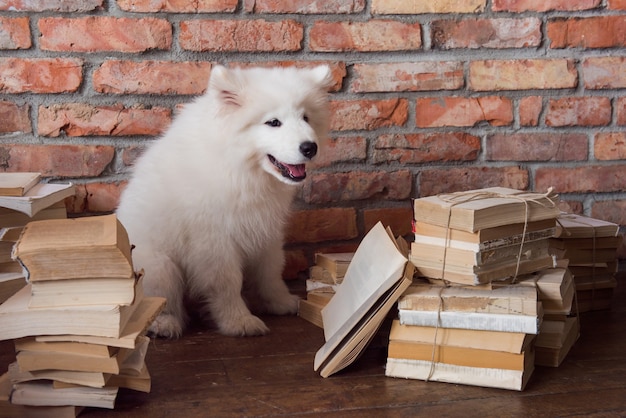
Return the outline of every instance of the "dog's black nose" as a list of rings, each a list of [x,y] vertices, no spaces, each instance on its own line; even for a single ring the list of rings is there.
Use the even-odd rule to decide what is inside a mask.
[[[301,154],[310,159],[314,157],[316,155],[317,151],[317,144],[313,142],[309,141],[300,144],[299,151],[300,149]]]

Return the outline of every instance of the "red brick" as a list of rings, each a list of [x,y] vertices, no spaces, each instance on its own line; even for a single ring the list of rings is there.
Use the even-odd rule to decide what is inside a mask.
[[[582,64],[583,74],[583,78],[585,82],[585,88],[590,89],[603,89],[626,88],[626,57],[595,57],[585,59]]]
[[[620,97],[615,101],[615,105],[617,113],[617,124],[620,125],[626,125],[626,97]]]
[[[146,145],[136,145],[127,147],[122,150],[122,163],[126,166],[130,166],[134,165],[137,159],[142,155],[146,148]]]
[[[419,50],[421,46],[421,28],[419,23],[406,23],[389,20],[370,20],[366,22],[330,22],[318,21],[314,23],[309,35],[309,47],[312,51],[325,52],[357,51],[361,52],[382,51],[406,51]]]
[[[529,176],[528,171],[516,166],[508,167],[460,167],[423,170],[418,177],[418,188],[420,197],[452,192],[471,190],[497,186],[506,187],[522,190],[527,190],[529,183]]]
[[[604,166],[589,166],[569,168],[560,168],[542,167],[537,169],[535,173],[535,182],[537,189],[546,189],[552,185],[557,193],[581,193],[614,192],[626,190],[626,166],[622,165],[614,165]]]
[[[290,280],[299,278],[300,274],[308,270],[310,266],[309,262],[304,251],[303,250],[299,250],[285,249],[285,265],[283,271],[282,276],[284,280]]]
[[[329,61],[270,61],[256,62],[247,61],[243,62],[230,62],[228,66],[246,68],[255,67],[259,67],[270,68],[274,67],[285,68],[291,67],[300,68],[313,68],[321,65],[325,65],[329,67],[331,72],[331,78],[332,82],[329,88],[330,92],[338,91],[342,89],[343,79],[347,76],[347,71],[345,62]]]
[[[571,126],[601,126],[608,125],[611,120],[611,103],[609,97],[567,97],[558,99],[551,99],[549,103],[546,115],[546,125],[554,127]]]
[[[331,138],[325,141],[324,146],[313,161],[314,162],[308,164],[309,167],[314,168],[326,167],[341,162],[364,162],[367,157],[367,139],[361,136],[351,137],[345,137]]]
[[[396,161],[403,164],[410,163],[463,161],[472,161],[476,160],[481,150],[481,142],[480,138],[466,133],[456,132],[444,133],[404,134],[382,134],[375,140],[372,161],[377,164]]]
[[[431,36],[433,48],[447,50],[447,49],[464,48],[476,49],[481,48],[517,48],[538,47],[541,42],[541,20],[537,18],[515,19],[504,18],[500,19],[477,19],[455,20],[436,20],[431,23]]]
[[[550,41],[550,48],[601,48],[622,47],[626,46],[626,16],[620,15],[602,16],[585,18],[559,19],[550,20],[547,25],[547,34]]]
[[[115,153],[114,147],[96,145],[92,146],[84,145],[38,145],[4,144],[0,146],[0,166],[7,171],[30,171],[39,172],[46,177],[96,177],[101,175],[108,165],[112,163]]]
[[[595,135],[594,148],[594,154],[596,159],[601,160],[626,160],[626,132],[612,132],[606,133],[602,132]]]
[[[494,0],[492,7],[493,11],[502,11],[519,12],[532,11],[536,12],[557,11],[574,11],[594,9],[601,5],[602,0]]]
[[[279,14],[286,13],[309,14],[345,14],[358,13],[363,11],[365,7],[365,0],[319,0],[315,1],[307,0],[284,1],[270,0],[244,0],[244,10],[249,13],[274,13]]]
[[[196,0],[192,1],[186,0],[117,0],[117,4],[120,9],[129,12],[133,12],[152,13],[157,12],[180,13],[206,13],[229,12],[235,12],[238,0]]]
[[[171,121],[171,111],[165,108],[154,107],[150,109],[134,108],[127,108],[120,104],[112,106],[94,106],[82,103],[66,103],[39,107],[38,133],[43,136],[56,137],[63,133],[69,136],[104,136],[157,135],[164,131]]]
[[[7,133],[28,133],[32,132],[32,127],[30,122],[29,113],[30,108],[28,104],[20,105],[12,102],[4,101],[0,101],[0,126],[0,133],[4,134]]]
[[[446,126],[469,127],[485,122],[493,126],[503,126],[510,125],[513,120],[513,107],[510,99],[502,97],[491,96],[474,98],[460,97],[450,97],[418,98],[416,106],[416,123],[418,127],[442,127]]]
[[[373,14],[423,14],[430,13],[434,14],[439,13],[479,13],[485,10],[486,0],[452,0],[430,1],[385,0],[372,0],[371,10]]]
[[[303,198],[306,203],[316,204],[369,199],[376,200],[400,200],[410,198],[412,186],[412,173],[407,170],[394,171],[396,172],[378,171],[371,172],[357,171],[334,173],[317,173],[312,175],[309,181],[305,185],[303,191]]]
[[[608,0],[607,3],[608,9],[613,10],[621,10],[626,11],[626,0]]]
[[[356,212],[354,208],[326,208],[322,209],[295,211],[292,215],[287,229],[286,242],[293,243],[312,243],[335,240],[347,240],[356,238],[358,235]]]
[[[180,28],[179,43],[183,49],[194,51],[206,51],[221,52],[228,51],[259,52],[300,51],[304,33],[303,25],[293,20],[272,21],[260,20],[189,20],[180,22]]]
[[[406,122],[408,118],[408,102],[406,99],[394,98],[393,99],[375,100],[356,100],[334,101],[330,101],[331,117],[331,129],[336,131],[349,130],[374,130],[382,127],[399,126],[403,126]]]
[[[409,201],[406,203],[403,207],[368,209],[363,211],[364,225],[364,230],[368,231],[380,221],[385,227],[390,227],[395,236],[406,236],[412,232],[412,226],[413,212]]]
[[[9,58],[0,58],[0,93],[23,93],[27,92],[38,93],[60,93],[76,91],[82,82],[82,60],[70,58],[35,59]]]
[[[96,91],[102,93],[125,94],[163,94],[196,95],[202,93],[206,90],[212,63],[203,62],[133,61],[110,60],[105,62],[93,73],[93,84]]]
[[[83,12],[101,10],[103,7],[104,0],[76,0],[72,1],[64,0],[47,0],[43,1],[39,0],[0,0],[0,10],[5,10],[21,12],[42,12],[46,11],[59,12]]]
[[[48,17],[39,19],[38,25],[41,33],[40,46],[41,50],[68,52],[86,52],[115,51],[133,53],[154,50],[168,50],[172,44],[172,30],[171,25],[166,19],[146,18],[139,19],[121,18],[106,16],[90,16],[81,18]]]
[[[113,183],[103,183],[98,182],[94,183],[88,183],[84,185],[86,192],[86,206],[83,210],[87,212],[100,213],[111,212],[116,209],[119,202],[119,198],[122,190],[126,183],[121,183],[117,182]]]
[[[570,133],[519,133],[515,134],[505,133],[499,133],[488,136],[487,141],[486,158],[491,161],[586,161],[588,156],[588,140],[586,134]]]
[[[0,16],[0,49],[27,49],[32,46],[29,23],[29,18],[27,17],[9,18]]]
[[[442,90],[454,90],[462,88],[464,84],[463,65],[459,61],[441,62],[422,61],[420,62],[385,63],[380,64],[374,63],[357,63],[352,66],[352,81],[350,85],[350,90],[357,93],[370,92],[388,92]]]
[[[470,62],[469,73],[469,89],[480,91],[547,89],[560,89],[577,87],[578,77],[573,59],[524,59],[522,60],[487,60]]]
[[[592,204],[590,216],[594,218],[612,222],[622,226],[626,225],[626,200],[604,200],[602,201],[594,201]]]
[[[519,120],[521,126],[538,126],[543,104],[542,103],[542,96],[527,96],[529,97],[524,97],[519,100]]]
[[[562,196],[559,201],[558,208],[563,212],[579,214],[584,214],[584,208],[582,202],[570,200],[565,200]]]

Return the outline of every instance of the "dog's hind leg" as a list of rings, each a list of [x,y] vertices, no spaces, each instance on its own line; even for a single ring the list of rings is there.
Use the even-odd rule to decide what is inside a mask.
[[[157,296],[166,298],[166,304],[164,310],[154,321],[149,328],[148,333],[166,338],[177,338],[181,336],[188,320],[188,316],[183,303],[185,286],[182,271],[166,254],[154,252],[150,249],[138,247],[133,252],[133,259],[136,265],[143,266],[145,272],[144,285],[144,291],[147,296]]]

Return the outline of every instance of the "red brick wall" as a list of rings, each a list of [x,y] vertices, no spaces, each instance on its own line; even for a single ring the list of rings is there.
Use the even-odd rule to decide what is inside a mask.
[[[331,96],[333,114],[330,152],[317,163],[298,198],[290,235],[290,273],[307,266],[313,250],[352,248],[373,223],[381,218],[401,234],[410,228],[410,197],[497,185],[542,191],[551,185],[560,193],[568,209],[626,225],[626,0],[462,0],[458,1],[352,0],[175,0],[54,0],[40,1],[0,0],[0,166],[4,171],[36,170],[53,179],[71,180],[79,185],[79,196],[70,204],[72,213],[112,211],[134,161],[144,146],[168,126],[178,106],[204,91],[212,64],[312,65],[322,62],[332,65],[336,83]]]

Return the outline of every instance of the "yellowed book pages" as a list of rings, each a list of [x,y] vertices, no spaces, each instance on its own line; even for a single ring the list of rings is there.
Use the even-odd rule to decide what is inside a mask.
[[[441,363],[469,367],[515,370],[523,371],[525,366],[525,354],[498,351],[454,346],[439,345],[435,345],[431,343],[422,343],[407,341],[393,340],[389,342],[388,355],[391,358],[397,358],[428,361],[432,360],[436,363]]]
[[[556,237],[565,239],[587,237],[587,238],[596,237],[602,237],[617,236],[619,229],[619,225],[607,221],[596,219],[582,215],[561,213],[557,220],[558,225]]]
[[[19,260],[28,272],[30,281],[45,280],[56,280],[80,278],[129,278],[134,276],[131,255],[131,247],[127,232],[115,215],[107,215],[70,219],[57,219],[31,222],[25,228],[13,251],[13,258]]]
[[[22,196],[40,181],[41,177],[40,173],[36,172],[4,172],[0,174],[0,196]]]
[[[71,341],[105,345],[114,347],[127,348],[135,348],[140,341],[140,337],[144,334],[149,326],[165,306],[165,298],[157,297],[144,297],[120,334],[120,337],[107,337],[88,335],[62,334],[60,335],[38,335],[35,337],[37,341]]]
[[[504,352],[520,354],[528,347],[530,342],[534,337],[533,335],[522,333],[461,329],[445,328],[441,327],[437,328],[433,327],[402,325],[399,320],[394,320],[391,327],[389,339],[392,341],[400,341],[420,343],[425,344],[469,348]]]
[[[318,304],[308,300],[299,300],[298,316],[311,323],[318,327],[323,328],[323,321],[321,311],[324,305]]]
[[[53,219],[63,219],[67,218],[67,209],[63,200],[44,208],[31,217],[31,216],[15,210],[0,207],[0,224],[3,228],[18,227],[23,227],[29,222],[40,220]]]
[[[56,308],[28,308],[31,293],[30,284],[28,284],[0,306],[0,340],[13,339],[37,335],[55,335],[66,334],[89,335],[118,338],[143,298],[143,287],[140,280],[135,289],[135,301],[130,306],[109,305],[75,306]]]
[[[51,342],[37,341],[35,337],[27,337],[14,340],[14,344],[16,352],[22,351],[39,352],[52,352],[83,355],[106,357],[110,357],[118,351],[117,347],[112,347],[104,345],[77,342],[63,341]]]
[[[441,363],[433,363],[429,361],[419,360],[388,358],[385,371],[386,376],[391,377],[434,381],[485,387],[515,390],[520,391],[524,389],[534,370],[534,351],[526,354],[526,365],[523,370],[515,370],[461,366],[457,365]]]
[[[558,217],[560,213],[558,206],[559,200],[557,195],[550,190],[545,193],[535,193],[500,187],[492,187],[483,189],[444,194],[416,199],[413,201],[414,219],[440,226],[471,232],[475,232],[487,228],[492,228],[504,225],[539,221]]]
[[[334,279],[343,278],[352,259],[354,254],[352,251],[347,253],[315,253],[315,264],[322,267],[329,272]]]
[[[51,370],[29,371],[20,370],[18,362],[14,362],[9,365],[9,376],[12,383],[18,383],[39,380],[51,380],[80,386],[99,387],[104,387],[112,374],[97,372],[72,371],[64,370]]]
[[[22,196],[0,196],[0,207],[10,209],[21,212],[31,217],[35,216],[40,211],[68,197],[74,196],[75,192],[75,188],[73,184],[64,184],[38,183]]]
[[[54,388],[52,382],[42,381],[37,382],[27,382],[14,384],[11,396],[11,402],[19,405],[42,406],[61,406],[68,405],[103,408],[113,409],[118,391],[118,388],[109,388],[77,387],[58,389]]]

